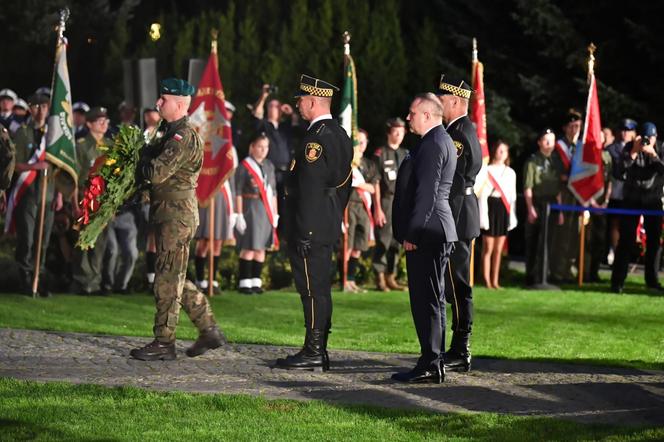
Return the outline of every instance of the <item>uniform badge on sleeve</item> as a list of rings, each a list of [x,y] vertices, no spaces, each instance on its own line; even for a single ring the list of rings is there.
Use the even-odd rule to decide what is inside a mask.
[[[464,146],[463,145],[461,142],[457,141],[453,141],[454,145],[456,149],[457,157],[460,157],[463,151]]]
[[[305,157],[308,162],[312,163],[319,159],[322,154],[322,146],[317,143],[307,143],[305,150]]]

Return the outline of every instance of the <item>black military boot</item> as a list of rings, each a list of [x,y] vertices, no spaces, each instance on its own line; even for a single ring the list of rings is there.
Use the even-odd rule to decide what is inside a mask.
[[[323,370],[325,371],[329,371],[330,367],[330,363],[329,356],[327,349],[328,339],[330,333],[331,333],[330,328],[326,329],[323,335],[322,347],[323,361]]]
[[[325,331],[320,329],[307,329],[304,346],[298,353],[282,358],[277,359],[275,368],[295,370],[312,370],[317,372],[326,371],[329,364],[329,359],[326,365],[323,346]]]
[[[454,331],[449,351],[445,352],[444,357],[444,367],[446,371],[466,372],[470,372],[471,362],[471,355],[469,347],[469,341],[470,333],[464,330]]]
[[[212,326],[200,333],[198,338],[193,345],[186,350],[186,356],[193,357],[201,355],[211,349],[215,349],[227,343],[225,336],[217,326]]]
[[[155,339],[153,342],[141,348],[131,350],[130,355],[132,358],[144,361],[165,360],[172,360],[176,359],[175,347],[175,343],[162,343]]]

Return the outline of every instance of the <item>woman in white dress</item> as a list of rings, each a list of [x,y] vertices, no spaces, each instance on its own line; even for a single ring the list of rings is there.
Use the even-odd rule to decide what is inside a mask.
[[[482,270],[484,282],[487,288],[496,289],[500,288],[499,279],[501,259],[508,231],[517,226],[516,209],[516,175],[513,169],[509,167],[509,147],[504,141],[497,141],[490,151],[490,164],[482,169],[478,175],[475,186],[475,191],[478,197],[480,213],[480,227],[483,237],[482,260]]]

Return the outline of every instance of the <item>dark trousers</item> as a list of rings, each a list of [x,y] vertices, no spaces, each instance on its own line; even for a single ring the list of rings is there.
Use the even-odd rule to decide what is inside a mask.
[[[627,275],[630,257],[636,238],[636,230],[639,220],[639,216],[622,216],[620,222],[620,237],[614,260],[611,281],[613,287],[620,287],[623,285]],[[647,238],[646,242],[645,263],[644,273],[645,281],[648,286],[654,286],[658,284],[657,270],[659,266],[657,261],[658,253],[660,246],[660,240],[662,229],[662,216],[644,216],[644,225]],[[650,207],[643,207],[644,209],[653,210],[661,210],[661,204],[654,204]],[[630,207],[627,203],[625,207]]]
[[[332,248],[330,245],[312,244],[311,249],[307,258],[301,258],[296,252],[294,241],[289,241],[288,253],[296,288],[301,297],[303,308],[306,328],[325,330],[331,328],[332,305],[331,290]]]
[[[450,255],[448,265],[445,272],[445,300],[451,304],[452,318],[452,331],[470,333],[472,328],[473,318],[473,309],[472,288],[470,284],[470,259],[472,244],[472,240],[460,240],[455,243],[454,249]]]
[[[444,274],[452,247],[452,243],[446,243],[442,249],[438,250],[425,249],[423,248],[407,252],[406,259],[411,310],[420,346],[421,355],[418,361],[418,367],[425,368],[441,364],[445,338],[445,320],[446,316],[444,295],[445,279]]]
[[[34,182],[24,194],[14,212],[16,231],[16,241],[15,258],[20,272],[21,283],[29,283],[33,276],[35,265],[40,212],[40,193],[41,179]],[[44,268],[45,260],[54,218],[54,212],[51,207],[53,193],[47,193],[42,241],[41,245],[40,270]]]
[[[535,222],[532,224],[526,221],[525,228],[526,271],[526,286],[543,283],[543,273],[545,242],[544,225],[546,219],[546,203],[534,203],[538,216]],[[548,261],[550,266],[551,247],[553,234],[553,228],[559,212],[551,212],[548,221],[548,231],[546,248],[548,255]]]

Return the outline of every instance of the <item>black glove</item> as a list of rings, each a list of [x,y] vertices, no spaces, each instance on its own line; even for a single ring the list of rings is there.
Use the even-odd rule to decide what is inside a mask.
[[[298,256],[299,256],[304,259],[307,258],[311,249],[311,240],[309,239],[301,239],[296,241],[296,249]]]

